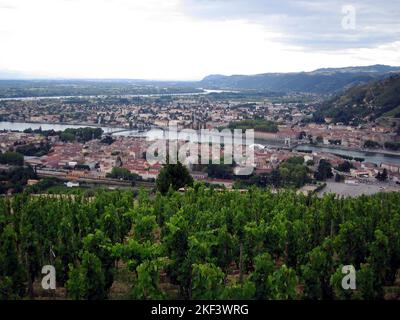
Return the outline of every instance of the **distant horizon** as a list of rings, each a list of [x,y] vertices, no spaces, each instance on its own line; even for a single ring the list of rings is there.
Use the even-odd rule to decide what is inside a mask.
[[[204,76],[200,78],[195,79],[161,78],[150,78],[120,77],[122,78],[112,77],[64,77],[36,76],[36,77],[18,73],[15,73],[15,77],[6,78],[2,76],[3,71],[0,69],[0,81],[24,80],[29,81],[41,80],[56,81],[126,81],[149,82],[200,82],[205,78],[209,76],[250,76],[266,74],[279,74],[302,73],[311,73],[323,69],[337,69],[356,68],[365,67],[382,66],[394,68],[400,68],[400,66],[377,63],[378,64],[358,65],[350,65],[338,67],[324,66],[311,70],[292,71],[280,72],[268,72],[270,71],[248,74],[227,74],[211,73]],[[14,74],[14,71],[6,71],[6,73]]]

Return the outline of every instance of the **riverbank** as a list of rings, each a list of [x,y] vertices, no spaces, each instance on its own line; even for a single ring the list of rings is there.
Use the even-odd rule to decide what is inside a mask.
[[[361,149],[348,148],[336,146],[318,145],[302,144],[292,149],[298,151],[323,152],[334,154],[341,156],[356,158],[362,158],[365,162],[369,162],[374,163],[379,166],[383,163],[391,163],[395,164],[400,165],[400,153],[394,152],[387,152],[384,150],[379,152],[373,151],[364,151]]]
[[[83,123],[77,123],[57,122],[58,123],[43,121],[39,121],[41,122],[35,121],[24,122],[16,121],[0,121],[0,125],[2,123],[22,124],[47,125],[51,125],[58,126],[56,125],[69,126],[89,127],[102,128],[106,128],[118,130],[136,130],[134,129],[127,128],[121,127],[115,127],[111,125],[103,124]]]
[[[197,88],[193,88],[193,91],[185,92],[156,93],[130,94],[123,94],[89,95],[77,95],[55,96],[38,96],[16,97],[0,97],[0,101],[19,101],[40,100],[44,100],[48,99],[50,100],[73,99],[93,99],[116,98],[127,98],[144,97],[142,98],[150,97],[177,96],[205,95],[212,93],[225,93],[223,92],[232,93],[236,93],[239,91],[225,90],[220,90]]]
[[[324,145],[312,144],[306,143],[308,144],[301,144],[295,147],[294,149],[302,149],[303,146],[311,146],[317,148],[325,148],[341,150],[370,153],[383,154],[389,155],[398,156],[400,157],[400,151],[394,151],[383,149],[375,149],[355,148],[343,146],[331,145]]]
[[[129,128],[116,127],[96,124],[77,123],[75,124],[65,123],[35,122],[18,122],[4,121],[0,121],[0,130],[13,131],[19,131],[21,132],[28,129],[36,130],[40,128],[43,130],[47,130],[62,131],[68,128],[74,129],[87,127],[96,128],[101,128],[106,133],[111,133],[123,131],[129,131]]]

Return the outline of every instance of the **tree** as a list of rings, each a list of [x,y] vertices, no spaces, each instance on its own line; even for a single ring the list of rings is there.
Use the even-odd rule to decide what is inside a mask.
[[[15,152],[7,152],[3,153],[0,153],[0,164],[7,164],[11,165],[22,166],[24,163],[24,158],[22,154]]]
[[[0,261],[2,261],[0,265],[0,300],[18,298],[23,296],[25,292],[25,276],[22,263],[19,260],[16,243],[17,238],[15,232],[11,226],[12,225],[7,225],[2,231],[0,228]]]
[[[381,148],[382,147],[378,142],[370,140],[368,140],[364,142],[364,148],[373,149],[377,148]]]
[[[94,300],[105,299],[107,295],[105,287],[105,279],[100,260],[95,254],[85,251],[82,255],[82,262],[76,267],[70,265],[69,279],[66,284],[67,291],[69,296],[74,299],[79,299]]]
[[[335,272],[333,257],[333,250],[331,240],[326,240],[322,246],[315,247],[308,255],[308,262],[301,267],[302,279],[305,285],[303,294],[306,299],[328,299],[332,297],[332,290],[330,282],[331,275]]]
[[[305,131],[301,131],[298,136],[298,139],[301,140],[302,140],[307,137],[307,135]]]
[[[315,162],[314,161],[310,159],[311,160],[307,160],[306,165],[309,166],[314,166]]]
[[[325,159],[321,159],[319,163],[319,165],[317,171],[314,175],[314,177],[318,180],[323,181],[329,178],[331,178],[333,177],[332,168],[331,164],[327,161]]]
[[[160,290],[159,282],[160,270],[164,267],[166,263],[166,259],[162,258],[159,258],[154,260],[147,260],[142,263],[138,266],[136,270],[137,274],[137,278],[132,292],[133,298],[138,299],[163,299],[166,295]]]
[[[255,299],[269,299],[271,296],[271,288],[268,282],[268,278],[274,271],[274,263],[270,254],[268,253],[263,253],[255,258],[254,265],[254,272],[250,276],[250,280],[255,283],[256,290],[255,295]]]
[[[268,278],[268,284],[270,288],[270,298],[276,300],[281,300],[296,299],[297,295],[296,291],[297,281],[297,277],[295,272],[293,269],[289,268],[285,265],[281,267],[271,275]]]
[[[383,181],[382,182],[387,180],[388,176],[387,169],[385,169],[387,168],[383,169],[382,173],[379,172],[377,177],[379,181]]]
[[[60,139],[63,141],[68,142],[72,142],[76,140],[80,141],[81,142],[85,142],[89,141],[93,139],[100,139],[104,131],[100,128],[83,127],[85,128],[78,128],[76,129],[72,128],[68,128],[61,132],[60,135]]]
[[[339,171],[344,172],[350,172],[350,169],[354,167],[353,166],[349,161],[344,161],[344,162],[338,165],[336,169]]]
[[[288,186],[294,185],[296,187],[300,187],[309,181],[307,167],[303,165],[304,161],[303,157],[294,157],[282,163],[279,167],[279,175],[281,180],[281,184]]]
[[[303,165],[304,163],[304,158],[301,156],[295,156],[293,157],[292,157],[285,161],[285,163],[296,165]]]
[[[60,140],[64,142],[72,142],[76,140],[74,139],[76,139],[74,134],[73,133],[64,131],[65,132],[60,133]]]
[[[193,299],[203,299],[208,300],[217,299],[221,295],[223,288],[223,281],[225,276],[221,269],[213,264],[207,263],[205,264],[193,264],[193,271],[192,294]]]
[[[244,280],[243,284],[233,283],[225,286],[221,295],[219,298],[225,300],[249,300],[254,298],[255,293],[256,289],[255,285],[252,281],[248,280]]]
[[[166,164],[161,170],[159,174],[156,182],[157,190],[163,194],[167,193],[170,187],[174,190],[177,190],[183,187],[188,186],[193,186],[193,179],[190,174],[187,168],[179,162],[176,164]]]
[[[339,182],[343,181],[344,177],[337,173],[335,175],[335,182]]]
[[[400,142],[385,142],[384,145],[385,148],[391,150],[398,151],[400,148]],[[400,127],[399,127],[397,135],[400,135],[399,133],[400,131]]]
[[[384,168],[382,172],[383,173],[379,172],[378,173],[376,177],[377,180],[383,182],[387,180],[388,178],[388,173],[386,168]]]
[[[83,248],[86,252],[91,253],[100,260],[101,264],[101,269],[104,275],[104,287],[107,291],[112,285],[114,277],[114,270],[115,264],[114,258],[111,252],[111,241],[101,230],[96,230],[94,234],[89,234],[82,240],[83,244]],[[96,259],[93,256],[92,259]]]
[[[335,299],[346,300],[372,300],[381,299],[383,296],[383,292],[381,284],[375,271],[368,263],[364,263],[366,264],[361,264],[360,270],[356,271],[356,290],[347,290],[343,289],[342,284],[342,280],[344,276],[342,272],[342,265],[338,267],[337,271],[332,275],[331,280],[331,284],[334,291]]]
[[[130,181],[135,181],[140,180],[140,178],[137,174],[131,173],[128,169],[119,167],[113,167],[112,171],[105,176],[108,178],[118,179]]]
[[[357,273],[357,290],[354,294],[355,299],[373,300],[378,299],[382,299],[384,294],[382,284],[379,280],[379,277],[374,269],[367,263],[365,264],[361,264],[361,269]]]

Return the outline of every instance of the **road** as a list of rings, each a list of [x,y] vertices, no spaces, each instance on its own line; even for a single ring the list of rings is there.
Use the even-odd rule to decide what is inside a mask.
[[[350,197],[356,197],[362,195],[370,195],[375,194],[381,192],[400,192],[400,186],[389,185],[386,183],[367,184],[361,183],[355,185],[353,184],[349,184],[326,181],[326,187],[317,193],[320,197],[321,196],[328,193],[334,193],[339,196]]]

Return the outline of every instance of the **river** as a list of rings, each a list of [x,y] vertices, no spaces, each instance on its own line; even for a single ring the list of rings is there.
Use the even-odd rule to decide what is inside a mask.
[[[0,124],[0,130],[23,131],[30,128],[34,130],[41,128],[44,130],[49,130],[62,131],[68,128],[74,128],[74,129],[86,127],[90,127],[95,128],[100,127],[106,133],[112,133],[116,131],[125,130],[124,128],[101,127],[92,125],[87,125],[81,124],[83,125],[63,124],[50,124],[44,123],[12,122],[2,121]]]
[[[89,99],[98,98],[105,98],[110,97],[121,98],[144,97],[142,98],[149,97],[174,96],[184,96],[201,95],[205,95],[213,93],[237,93],[240,91],[224,90],[218,90],[208,89],[198,88],[204,91],[198,92],[175,93],[171,93],[137,94],[115,95],[83,95],[61,96],[43,96],[33,97],[35,96],[27,97],[10,97],[0,98],[0,101],[7,101],[11,100],[18,101],[41,100],[50,99],[66,99],[77,98],[81,99],[85,98]]]
[[[349,150],[337,148],[332,148],[323,146],[305,145],[299,145],[294,149],[301,150],[307,150],[319,152],[324,152],[354,157],[364,158],[366,162],[370,162],[379,165],[383,162],[398,164],[400,165],[400,156],[391,154],[372,152],[374,151],[363,151]]]

